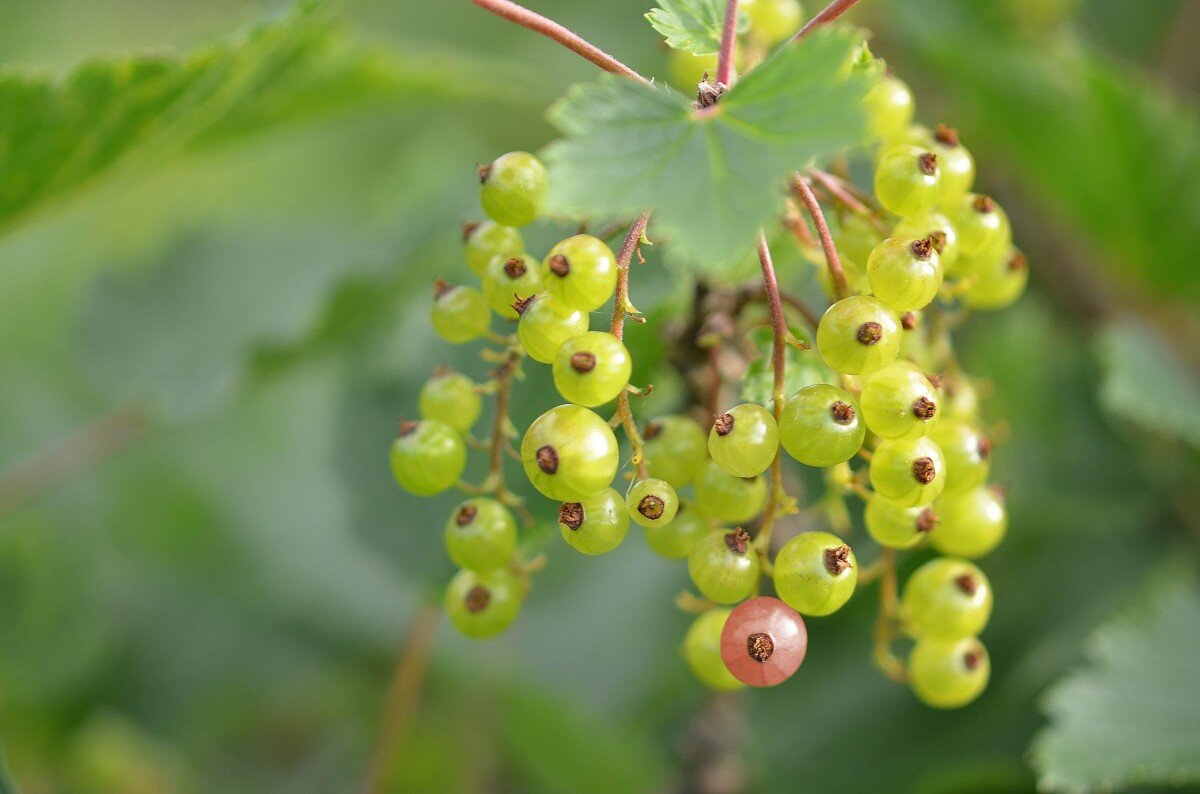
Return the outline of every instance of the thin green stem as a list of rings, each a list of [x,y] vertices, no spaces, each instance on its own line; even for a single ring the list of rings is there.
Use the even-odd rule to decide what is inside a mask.
[[[632,259],[643,236],[650,219],[650,212],[643,212],[629,227],[617,257],[618,273],[610,331],[617,339],[622,339],[625,320],[629,303],[629,272]],[[643,453],[643,440],[637,427],[631,410],[628,391],[622,391],[617,400],[617,414],[632,447],[632,460],[636,468],[638,479],[645,479],[649,476]]]

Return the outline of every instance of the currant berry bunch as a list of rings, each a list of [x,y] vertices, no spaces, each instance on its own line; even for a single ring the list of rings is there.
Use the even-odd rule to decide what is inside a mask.
[[[521,226],[562,222],[543,217],[551,176],[535,154],[510,151],[478,169],[484,220],[464,227],[465,272],[476,284],[435,282],[431,321],[435,332],[453,345],[487,340],[482,356],[495,368],[483,382],[440,368],[420,392],[417,420],[404,420],[390,452],[393,471],[403,489],[428,497],[458,486],[468,497],[449,512],[444,531],[446,550],[460,570],[445,591],[445,611],[461,633],[477,639],[496,635],[513,623],[546,556],[522,547],[518,524],[539,521],[506,481],[505,455],[517,458],[531,487],[552,503],[544,512],[569,547],[588,556],[608,553],[624,542],[633,526],[651,552],[685,564],[692,586],[676,602],[696,617],[683,640],[683,657],[701,683],[720,690],[777,685],[795,674],[806,656],[809,636],[805,620],[833,615],[871,582],[880,588],[874,661],[934,708],[962,707],[986,688],[990,661],[980,640],[994,604],[991,584],[975,561],[993,552],[1008,530],[1003,493],[988,484],[993,446],[980,413],[978,384],[955,359],[951,332],[974,309],[1000,309],[1020,297],[1029,272],[1002,207],[976,185],[976,161],[951,127],[915,125],[913,93],[863,46],[853,67],[876,77],[863,101],[871,144],[848,147],[830,172],[811,165],[795,172],[782,228],[759,237],[762,283],[723,283],[710,277],[685,284],[694,296],[689,314],[655,331],[662,334],[689,397],[672,412],[637,423],[633,407],[651,388],[632,385],[633,360],[624,340],[625,321],[646,322],[629,299],[630,264],[649,243],[650,213],[603,228],[628,229],[618,253],[607,242],[616,232],[587,233],[585,226],[536,255],[527,250]],[[802,12],[793,0],[743,2],[749,18],[739,67],[748,69],[796,28]],[[819,315],[777,283],[768,239],[784,239],[813,265],[830,305]],[[556,394],[527,429],[515,428],[507,410],[525,366],[549,366]],[[758,356],[749,333],[764,323],[770,327],[773,388],[765,397],[738,381]],[[671,67],[697,78],[700,107],[718,100],[723,89],[706,76],[710,65],[676,55]],[[800,472],[792,463],[823,470],[826,493],[805,506],[788,491]],[[461,481],[470,448],[487,453],[488,473],[477,486]],[[472,437],[484,396],[495,402],[489,438]],[[898,554],[904,550],[927,558],[900,586]],[[846,502],[863,500],[860,539]],[[607,327],[592,329],[592,317],[607,306]],[[864,188],[848,176],[869,171]]]

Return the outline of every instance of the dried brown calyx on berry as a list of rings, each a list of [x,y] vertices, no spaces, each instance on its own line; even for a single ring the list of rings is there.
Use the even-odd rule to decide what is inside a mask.
[[[717,416],[714,421],[714,428],[718,435],[723,437],[731,433],[734,427],[735,417],[729,413],[724,413]]]
[[[833,576],[837,576],[852,567],[850,560],[851,548],[847,545],[842,545],[837,547],[826,548],[824,555],[824,564],[827,571]]]
[[[923,175],[932,176],[937,173],[937,167],[938,163],[936,153],[926,151],[921,153],[918,157],[918,169]]]
[[[555,474],[558,468],[559,462],[557,453],[554,447],[550,445],[545,445],[536,450],[536,461],[539,468],[542,472],[551,475]]]
[[[867,346],[871,346],[878,343],[883,338],[883,327],[879,322],[872,321],[861,324],[856,333],[856,338],[859,343]]]
[[[929,484],[936,476],[936,468],[932,459],[928,457],[921,457],[914,461],[912,467],[912,472],[915,479],[922,484]]]
[[[565,502],[559,507],[558,517],[558,521],[572,530],[578,530],[583,523],[585,518],[585,514],[582,504],[578,502]]]
[[[749,533],[742,528],[738,528],[725,534],[724,539],[726,546],[732,551],[737,554],[743,555],[747,553],[751,539]]]

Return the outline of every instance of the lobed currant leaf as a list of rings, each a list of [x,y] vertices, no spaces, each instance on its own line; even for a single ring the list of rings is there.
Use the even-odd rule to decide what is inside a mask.
[[[686,50],[696,55],[708,55],[718,52],[721,41],[725,3],[721,0],[658,0],[658,7],[645,14],[646,18],[655,29],[666,38],[666,42],[671,48]],[[748,19],[744,11],[740,11],[738,17],[738,33],[744,32],[748,25]]]
[[[865,136],[865,121],[859,105],[869,81],[845,69],[862,37],[849,29],[821,29],[799,44],[786,46],[749,74],[710,108],[698,111],[688,99],[661,86],[606,75],[597,83],[575,85],[550,111],[549,119],[567,136],[549,145],[544,155],[551,172],[550,209],[568,215],[628,215],[648,209],[654,211],[654,227],[693,268],[721,271],[753,249],[757,229],[775,219],[783,206],[781,184],[788,174],[818,157],[855,144]]]

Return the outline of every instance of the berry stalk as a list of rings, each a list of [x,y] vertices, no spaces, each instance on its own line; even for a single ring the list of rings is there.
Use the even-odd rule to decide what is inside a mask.
[[[715,78],[718,84],[732,85],[734,78],[734,52],[736,44],[738,10],[739,0],[727,0],[723,22],[721,45],[718,55],[718,64]]]
[[[637,217],[628,229],[617,257],[618,274],[614,296],[613,313],[609,332],[618,339],[623,339],[624,322],[629,304],[629,270],[633,256],[650,220],[650,213],[646,212]],[[643,440],[637,428],[630,405],[628,391],[622,391],[617,399],[618,416],[626,434],[630,441],[633,452],[632,458],[637,470],[637,479],[644,480],[649,476],[643,453]]]
[[[892,651],[892,645],[899,604],[896,567],[896,549],[884,547],[881,551],[880,564],[880,610],[875,624],[873,657],[876,665],[891,679],[899,683],[904,683],[908,680],[904,663]]]
[[[772,356],[773,382],[773,411],[776,422],[780,421],[785,398],[785,346],[788,333],[781,296],[769,248],[764,234],[760,230],[757,246],[757,250],[763,277],[764,286],[771,317],[773,335]],[[777,449],[771,465],[771,485],[759,532],[755,542],[756,548],[765,559],[769,548],[771,534],[776,516],[785,495],[782,474],[782,453]]]
[[[809,185],[799,174],[792,176],[790,185],[793,193],[804,205],[815,225],[820,239],[833,285],[836,299],[840,300],[846,296],[848,289],[846,277],[827,223],[819,204]]]
[[[834,0],[800,29],[791,41],[797,41],[817,27],[834,21],[851,8],[858,0]]]
[[[631,68],[560,24],[509,0],[470,0],[476,5],[501,17],[547,37],[561,44],[606,71],[649,83],[647,79]]]

